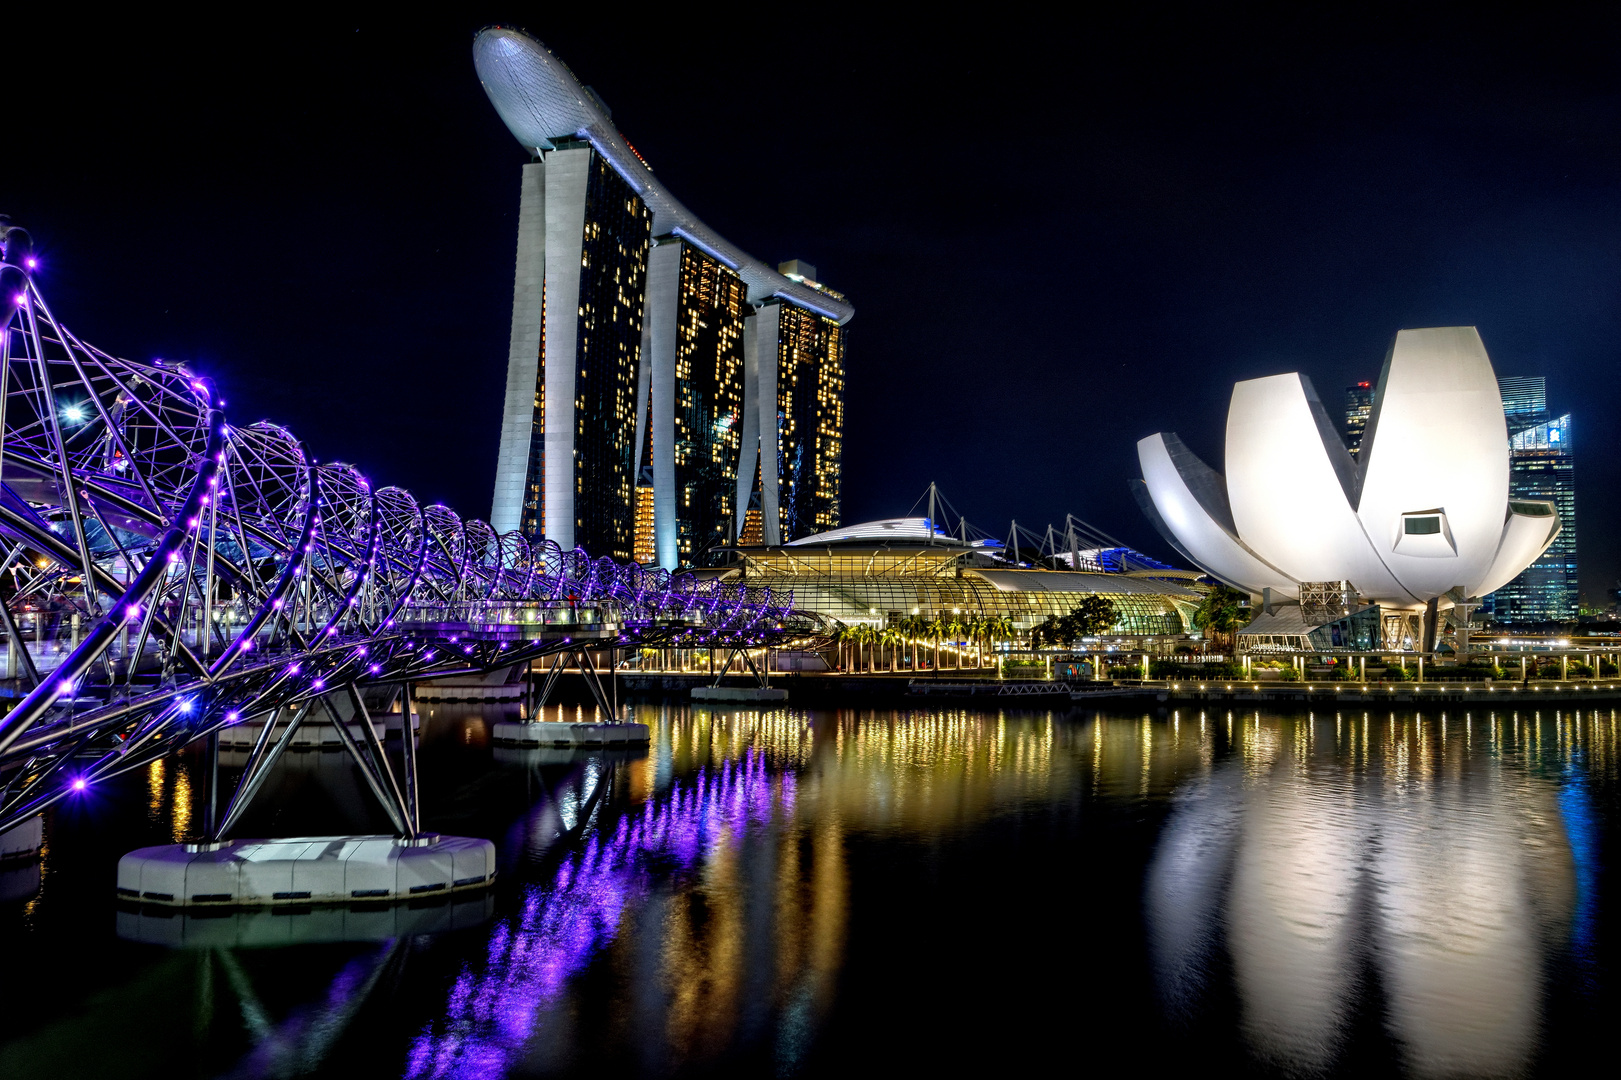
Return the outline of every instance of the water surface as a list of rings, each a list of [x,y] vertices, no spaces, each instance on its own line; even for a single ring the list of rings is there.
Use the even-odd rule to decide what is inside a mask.
[[[195,760],[165,761],[49,816],[43,863],[3,874],[0,939],[13,993],[0,1019],[0,1076],[286,1076],[813,1075],[1116,1068],[1306,1075],[1514,1076],[1563,1074],[1596,1052],[1613,1005],[1607,931],[1619,721],[1612,711],[1444,714],[1295,714],[757,710],[640,705],[654,742],[646,753],[570,753],[489,746],[489,713],[441,708],[428,713],[422,758],[427,825],[497,842],[502,878],[486,897],[384,912],[319,909],[200,920],[115,905],[112,868],[126,849],[189,837],[200,817]],[[385,830],[384,819],[338,753],[289,754],[240,829],[242,836]]]

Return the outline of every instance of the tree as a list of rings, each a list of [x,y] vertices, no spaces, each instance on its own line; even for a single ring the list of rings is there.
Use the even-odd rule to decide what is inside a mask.
[[[941,621],[941,631],[953,642],[954,663],[953,667],[959,670],[962,666],[962,659],[960,649],[956,643],[963,639],[965,632],[965,627],[960,613],[954,613],[948,616],[944,616]]]
[[[918,640],[927,635],[929,622],[926,618],[915,613],[902,619],[899,626],[911,646],[911,667],[914,672],[918,670]]]
[[[844,660],[845,651],[858,644],[861,639],[861,625],[847,625],[839,626],[834,636],[834,640],[840,646],[841,667],[846,667]]]
[[[1207,593],[1193,615],[1194,625],[1206,633],[1218,644],[1248,623],[1247,595],[1224,585],[1217,585]]]
[[[1092,594],[1084,597],[1079,602],[1063,620],[1070,632],[1070,639],[1081,637],[1094,637],[1107,632],[1119,622],[1119,612],[1112,602],[1101,595]]]
[[[1005,615],[987,616],[980,620],[979,627],[983,640],[994,648],[994,642],[1001,640],[1006,640],[1011,637],[1014,631],[1014,627],[1011,619]]]

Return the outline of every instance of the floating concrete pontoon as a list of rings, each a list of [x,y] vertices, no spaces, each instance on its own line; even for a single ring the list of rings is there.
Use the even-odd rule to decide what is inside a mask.
[[[492,726],[494,742],[525,746],[547,746],[558,747],[647,745],[651,738],[648,725],[636,722],[498,721]]]
[[[787,689],[758,687],[709,687],[694,687],[691,691],[691,701],[760,703],[765,702],[785,702],[788,698]]]
[[[366,902],[310,907],[191,912],[151,905],[124,906],[117,912],[117,934],[122,939],[144,943],[185,948],[226,948],[379,941],[466,928],[488,921],[494,914],[494,896],[488,889],[399,903]]]
[[[43,843],[43,816],[36,814],[4,832],[0,832],[0,862],[14,862],[31,861],[39,856]]]
[[[343,744],[330,718],[306,716],[288,745],[289,751],[306,751],[324,748],[339,749]],[[264,726],[263,722],[250,719],[220,730],[218,740],[223,751],[246,751],[254,746]],[[399,739],[401,729],[401,717],[399,712],[372,716],[372,728],[380,739]],[[293,711],[283,709],[277,716],[272,737],[277,739],[285,729]],[[359,741],[364,739],[358,720],[349,719],[346,725],[353,739]],[[414,710],[411,715],[413,732],[420,736],[421,715]]]
[[[496,874],[494,845],[487,840],[427,834],[410,840],[381,836],[310,837],[274,840],[235,840],[212,844],[178,844],[137,849],[119,860],[116,892],[121,899],[164,905],[217,907],[376,901],[417,898],[488,887]]]

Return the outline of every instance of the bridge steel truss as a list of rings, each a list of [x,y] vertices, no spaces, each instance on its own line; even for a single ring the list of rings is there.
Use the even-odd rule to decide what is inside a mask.
[[[23,266],[0,263],[0,592],[0,637],[16,706],[0,718],[0,832],[70,794],[168,755],[227,726],[302,708],[367,686],[405,685],[424,679],[485,672],[559,651],[593,648],[771,646],[826,638],[826,621],[792,610],[792,595],[600,559],[461,518],[444,505],[421,506],[401,487],[375,488],[349,464],[315,462],[289,430],[267,422],[232,427],[213,384],[177,363],[124,361],[80,341],[55,317]]]

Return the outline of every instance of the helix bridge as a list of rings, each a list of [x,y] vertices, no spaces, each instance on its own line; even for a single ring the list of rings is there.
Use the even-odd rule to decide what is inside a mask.
[[[216,749],[221,728],[256,722],[263,727],[231,803],[262,778],[299,719],[322,708],[405,836],[418,828],[413,740],[404,731],[402,777],[394,777],[373,734],[365,694],[402,687],[406,725],[413,682],[492,671],[573,650],[586,668],[590,651],[677,647],[743,650],[824,639],[825,621],[792,608],[792,595],[598,557],[461,518],[445,505],[422,505],[400,487],[376,487],[350,464],[317,462],[289,429],[267,422],[233,426],[214,383],[180,363],[122,360],[79,340],[54,314],[35,282],[28,234],[12,227],[0,268],[0,615],[10,709],[0,720],[0,833],[64,798],[204,739]],[[214,841],[230,822],[214,818],[212,788],[205,834]],[[371,753],[360,752],[340,715],[354,717]]]

